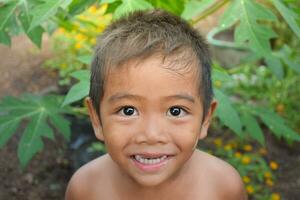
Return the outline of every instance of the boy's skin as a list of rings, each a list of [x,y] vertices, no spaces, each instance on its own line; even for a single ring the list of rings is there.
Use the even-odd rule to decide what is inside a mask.
[[[82,167],[75,173],[70,182],[66,194],[66,200],[105,200],[109,199],[148,200],[158,199],[165,200],[171,199],[200,200],[246,200],[246,195],[243,184],[239,175],[235,169],[220,159],[196,149],[197,141],[206,137],[212,115],[217,105],[216,101],[212,101],[207,113],[203,120],[203,104],[199,94],[199,89],[195,66],[182,69],[170,69],[160,55],[153,55],[148,58],[141,60],[132,60],[128,61],[120,67],[110,70],[105,79],[104,94],[100,103],[100,120],[90,99],[86,99],[92,124],[97,138],[106,144],[108,154],[96,159]],[[151,158],[162,157],[162,159],[152,161],[157,163],[148,164],[143,160],[137,161],[136,155]]]

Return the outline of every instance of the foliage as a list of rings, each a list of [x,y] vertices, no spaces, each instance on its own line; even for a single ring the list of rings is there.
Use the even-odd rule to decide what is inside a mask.
[[[45,68],[52,69],[58,71],[60,78],[59,84],[64,85],[69,85],[72,77],[70,73],[83,69],[87,69],[91,61],[93,52],[93,47],[96,43],[96,39],[97,37],[109,23],[111,21],[112,15],[110,14],[106,14],[107,8],[107,4],[103,4],[105,5],[99,6],[93,5],[80,14],[71,19],[67,21],[59,21],[60,28],[58,28],[53,35],[52,43],[53,43],[52,51],[56,53],[55,57],[49,60],[45,64]]]
[[[53,128],[57,129],[58,131],[62,133],[65,139],[69,140],[70,136],[70,125],[68,121],[62,117],[62,114],[70,113],[69,107],[61,108],[62,97],[56,96],[34,96],[29,94],[18,98],[8,96],[3,99],[0,105],[1,112],[0,115],[0,148],[9,140],[12,135],[18,131],[18,127],[21,126],[21,122],[26,121],[27,125],[24,130],[18,146],[18,155],[20,162],[23,167],[27,165],[28,162],[35,154],[43,149],[43,144],[42,137],[45,137],[54,140]],[[51,129],[49,125],[53,127]]]
[[[61,84],[69,84],[73,76],[80,81],[71,88],[64,101],[64,105],[78,101],[88,93],[88,80],[87,71],[73,72],[82,69],[87,69],[91,59],[92,50],[95,43],[95,38],[111,20],[117,18],[130,11],[153,8],[162,8],[182,17],[194,24],[221,8],[228,5],[218,25],[209,35],[208,41],[214,45],[239,49],[249,52],[249,56],[245,59],[247,64],[243,64],[239,67],[234,66],[230,69],[225,69],[215,64],[213,78],[216,97],[220,103],[216,113],[221,123],[233,130],[238,136],[243,138],[248,135],[257,140],[263,145],[264,139],[261,128],[261,123],[267,125],[276,136],[285,138],[289,140],[300,140],[299,134],[289,127],[294,125],[287,123],[282,117],[288,117],[277,111],[277,106],[281,103],[287,107],[291,103],[288,99],[294,100],[290,93],[291,91],[297,99],[299,95],[298,90],[291,87],[291,82],[296,83],[299,78],[299,74],[293,74],[293,72],[299,73],[299,53],[296,47],[299,45],[299,12],[296,1],[287,1],[272,0],[268,2],[260,1],[236,0],[204,0],[200,1],[192,0],[165,1],[159,0],[104,0],[100,2],[95,0],[65,0],[45,1],[29,0],[25,1],[7,1],[0,3],[0,43],[10,44],[10,37],[23,30],[39,47],[43,31],[51,32],[59,26],[54,36],[57,43],[54,47],[59,56],[47,64],[58,71],[61,77]],[[234,30],[234,42],[230,43],[217,40],[214,35],[228,29]],[[283,38],[283,32],[289,32],[280,28],[283,24],[291,29],[289,41],[279,42]],[[246,83],[238,80],[240,74],[244,75],[246,69],[250,69]],[[259,77],[258,71],[262,69],[261,62],[268,71],[268,75]],[[278,96],[283,95],[284,99],[279,100]],[[275,96],[271,91],[277,90]],[[26,16],[26,24],[22,14]],[[286,93],[281,90],[288,88]],[[287,21],[282,23],[281,18]],[[284,47],[284,42],[289,42]],[[271,102],[271,106],[267,105]]]
[[[272,160],[268,161],[266,156],[267,152],[265,148],[258,148],[249,143],[241,142],[235,139],[225,140],[220,137],[216,137],[213,139],[207,139],[206,146],[200,148],[209,153],[221,158],[228,162],[238,170],[240,174],[245,185],[246,189],[250,199],[269,199],[277,193],[272,194],[273,187],[276,181],[274,174],[275,171],[280,167],[277,162]]]

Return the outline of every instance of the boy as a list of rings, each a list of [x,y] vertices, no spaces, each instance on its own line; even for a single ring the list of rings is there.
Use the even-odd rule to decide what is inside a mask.
[[[213,156],[196,149],[197,141],[206,137],[210,121],[217,104],[213,99],[212,87],[210,77],[210,61],[207,47],[196,31],[179,18],[160,10],[136,12],[111,24],[101,35],[92,66],[90,97],[86,100],[92,124],[97,138],[105,143],[108,154],[92,161],[79,169],[71,179],[66,194],[66,200],[113,200],[117,199],[132,200],[176,199],[181,200],[246,200],[243,184],[237,172],[228,164]]]

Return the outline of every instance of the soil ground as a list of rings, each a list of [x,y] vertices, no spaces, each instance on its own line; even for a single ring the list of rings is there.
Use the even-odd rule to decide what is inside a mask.
[[[44,140],[45,144],[44,150],[34,157],[27,168],[23,170],[20,169],[16,150],[22,127],[20,127],[17,133],[0,151],[0,200],[46,200],[63,199],[67,183],[74,169],[74,163],[71,159],[73,156],[69,150],[69,146],[59,135],[54,142],[49,140]],[[0,68],[1,72],[0,87],[0,98],[7,95],[19,95],[25,92],[40,93],[44,93],[57,89],[56,80],[56,76],[41,68],[43,61],[51,56],[47,49],[47,42],[43,42],[45,48],[40,51],[33,47],[30,41],[24,37],[14,38],[12,48],[6,47],[0,45]],[[283,200],[298,200],[300,193],[300,150],[296,148],[299,144],[292,148],[266,134],[267,140],[267,149],[269,153],[269,158],[278,162],[280,167],[276,174],[278,178],[274,190],[280,193]]]

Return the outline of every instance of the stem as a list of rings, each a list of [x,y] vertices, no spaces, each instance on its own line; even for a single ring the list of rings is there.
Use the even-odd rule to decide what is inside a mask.
[[[216,11],[230,1],[231,0],[220,0],[222,1],[217,0],[217,2],[215,2],[212,6],[207,9],[201,14],[198,16],[193,20],[192,20],[191,24],[195,24],[200,21],[202,20]]]

